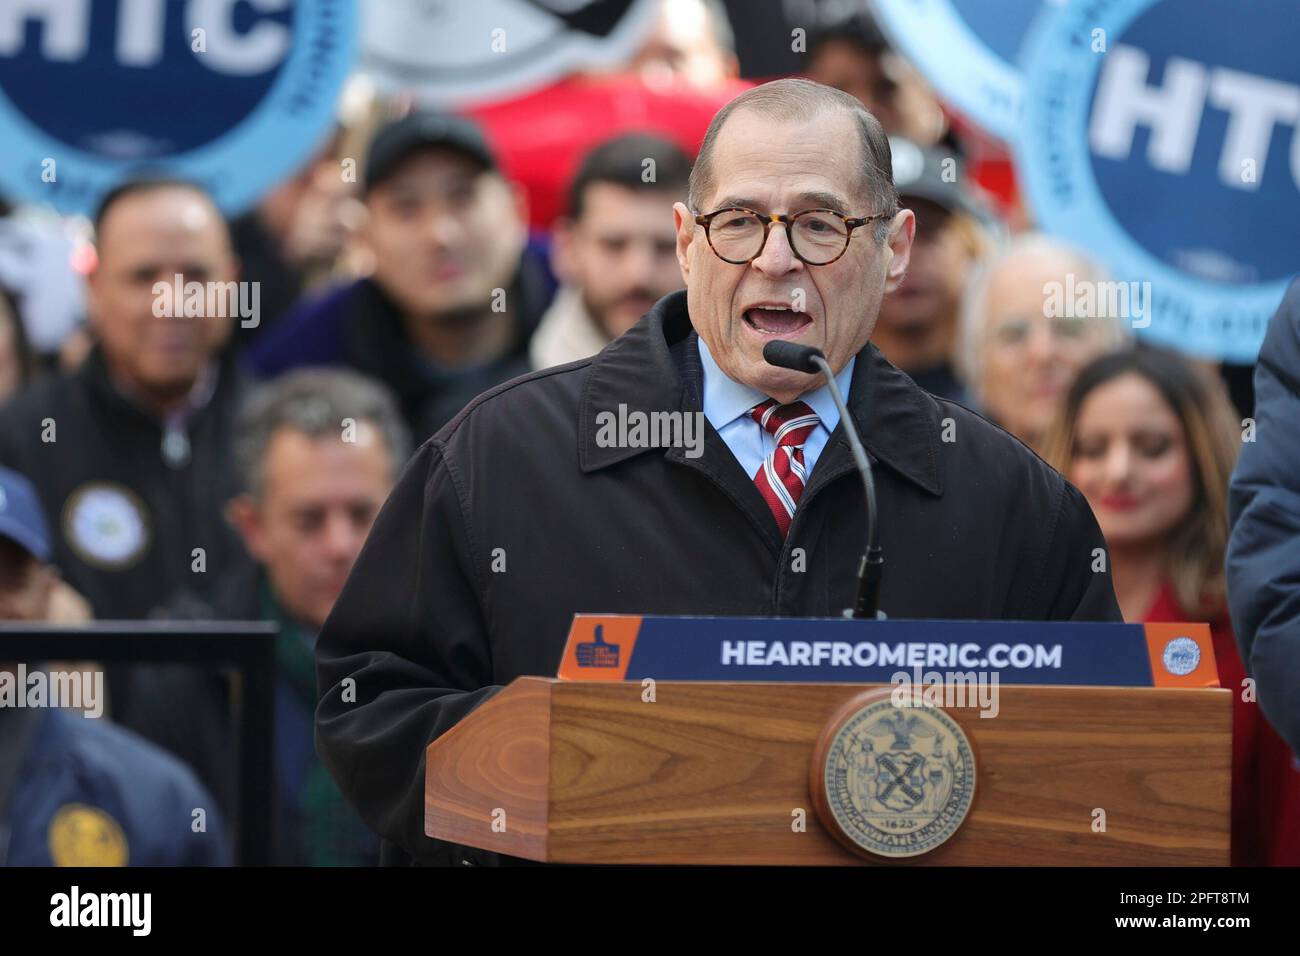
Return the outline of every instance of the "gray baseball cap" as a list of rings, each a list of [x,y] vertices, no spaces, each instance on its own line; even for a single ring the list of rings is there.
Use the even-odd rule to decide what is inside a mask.
[[[981,211],[966,187],[962,160],[952,152],[936,147],[923,147],[902,137],[890,137],[894,183],[900,197],[915,197],[931,201],[950,211],[962,211],[974,216],[981,216]]]

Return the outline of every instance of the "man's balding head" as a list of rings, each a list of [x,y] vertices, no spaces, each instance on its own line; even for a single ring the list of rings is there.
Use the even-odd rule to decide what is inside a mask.
[[[151,405],[165,406],[189,393],[201,370],[229,337],[232,316],[155,315],[158,283],[174,286],[178,274],[184,283],[234,282],[238,274],[227,225],[218,208],[200,187],[180,180],[137,180],[118,187],[105,198],[96,216],[97,263],[88,283],[90,320],[110,369],[119,383]]]
[[[687,287],[688,309],[693,326],[726,376],[785,403],[818,386],[821,377],[773,367],[762,358],[765,343],[779,339],[820,348],[837,374],[865,344],[875,325],[883,295],[897,287],[906,270],[916,223],[909,210],[898,211],[888,141],[878,123],[849,95],[803,80],[779,80],[746,92],[722,109],[711,124],[691,177],[690,204],[674,203],[678,259]],[[805,235],[812,242],[835,236],[842,252],[822,265],[811,265],[797,257],[785,224],[771,224],[760,252],[750,262],[723,260],[713,246],[736,233],[712,235],[696,217],[735,206],[758,214],[759,220],[821,210]]]
[[[705,206],[714,203],[717,185],[714,170],[714,156],[718,140],[727,121],[737,112],[750,111],[767,120],[778,123],[819,119],[835,115],[848,116],[856,126],[860,150],[856,162],[861,178],[859,185],[862,199],[872,198],[881,202],[880,213],[897,210],[898,202],[892,174],[892,160],[888,136],[880,122],[854,97],[839,90],[803,79],[785,79],[771,82],[752,88],[729,102],[713,118],[703,140],[690,177],[688,203],[695,213],[709,212]],[[882,241],[884,232],[877,232],[878,241]]]

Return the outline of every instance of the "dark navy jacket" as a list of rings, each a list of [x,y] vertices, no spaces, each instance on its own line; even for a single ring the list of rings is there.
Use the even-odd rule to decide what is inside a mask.
[[[194,548],[202,548],[208,568],[226,568],[246,559],[242,543],[224,516],[223,507],[239,490],[230,452],[235,433],[235,418],[244,394],[244,383],[232,359],[220,359],[216,389],[207,404],[191,416],[184,429],[191,449],[187,461],[169,464],[163,453],[163,423],[118,391],[101,351],[97,346],[76,373],[59,376],[20,394],[0,410],[0,463],[23,474],[36,486],[54,542],[53,561],[69,584],[90,602],[96,619],[139,619],[169,595],[181,589],[207,587],[205,575],[193,572]],[[56,426],[52,440],[46,440],[47,426]]]
[[[1255,678],[1258,703],[1266,717],[1296,752],[1300,753],[1300,282],[1293,282],[1271,322],[1259,356],[1254,378],[1256,397],[1254,441],[1245,441],[1231,484],[1229,505],[1232,530],[1226,565],[1230,610],[1236,636],[1248,673]]]
[[[229,865],[230,859],[222,817],[213,798],[178,760],[105,718],[87,718],[71,710],[46,709],[0,712],[0,749],[10,748],[21,738],[21,754],[8,753],[16,773],[0,774],[0,789],[6,809],[0,816],[0,860],[10,866],[93,865],[168,866]],[[195,809],[202,809],[206,816],[203,833],[194,831]]]
[[[366,277],[304,302],[260,336],[244,357],[250,371],[261,377],[274,376],[294,368],[313,366],[345,366],[382,381],[393,390],[417,444],[433,434],[479,393],[531,369],[526,346],[549,302],[553,289],[541,258],[527,251],[512,282],[510,298],[517,305],[515,338],[507,353],[480,366],[451,368],[435,367],[412,346],[399,309],[373,280]]]

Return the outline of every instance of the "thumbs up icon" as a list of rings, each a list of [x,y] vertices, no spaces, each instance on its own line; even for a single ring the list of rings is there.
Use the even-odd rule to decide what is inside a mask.
[[[620,645],[604,642],[603,624],[596,624],[594,630],[594,641],[578,643],[576,651],[578,666],[585,667],[615,668],[619,666],[619,657]]]

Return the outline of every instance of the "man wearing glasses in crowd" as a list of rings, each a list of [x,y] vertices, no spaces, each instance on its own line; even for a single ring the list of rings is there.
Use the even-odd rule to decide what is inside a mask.
[[[387,862],[501,863],[495,854],[429,840],[423,835],[423,760],[426,745],[519,675],[554,675],[574,612],[833,617],[852,602],[865,522],[862,488],[833,402],[819,376],[775,367],[764,361],[763,346],[777,338],[819,347],[834,371],[875,466],[885,570],[880,604],[889,617],[1120,620],[1108,573],[1092,569],[1103,539],[1081,494],[1008,434],[961,407],[925,393],[867,343],[884,297],[903,280],[916,227],[912,212],[897,207],[887,138],[879,123],[852,97],[809,80],[778,80],[744,92],[714,117],[692,173],[687,201],[672,204],[684,290],[663,297],[635,327],[589,360],[533,373],[483,394],[420,449],[384,508],[318,643],[317,747],[352,804],[385,841]],[[636,413],[702,416],[703,448],[610,440],[612,415],[631,421]]]

